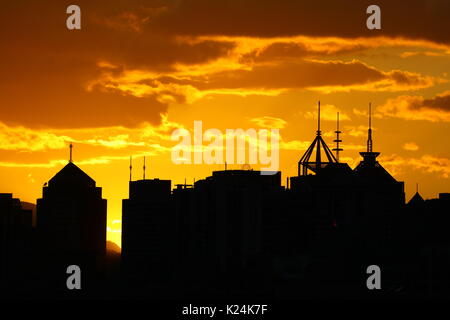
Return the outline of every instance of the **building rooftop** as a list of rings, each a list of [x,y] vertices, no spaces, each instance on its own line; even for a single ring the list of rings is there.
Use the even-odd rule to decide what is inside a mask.
[[[66,166],[59,171],[54,177],[49,180],[49,186],[70,185],[82,185],[90,187],[95,187],[95,181],[88,175],[82,170],[72,162],[69,162]]]

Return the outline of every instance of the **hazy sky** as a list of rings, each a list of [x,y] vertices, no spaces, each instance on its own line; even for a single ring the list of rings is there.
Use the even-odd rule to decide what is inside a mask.
[[[354,167],[360,159],[358,152],[365,149],[367,126],[367,106],[371,101],[374,109],[374,151],[381,151],[380,162],[398,180],[404,181],[408,200],[418,184],[423,197],[436,197],[439,192],[450,192],[450,151],[448,139],[450,132],[450,1],[444,1],[302,1],[184,0],[164,1],[91,1],[13,1],[0,5],[0,192],[13,192],[16,197],[32,202],[41,196],[43,184],[68,162],[68,143],[74,142],[74,162],[96,180],[108,202],[108,238],[118,242],[121,216],[121,199],[128,197],[129,156],[134,155],[134,179],[142,177],[142,156],[147,155],[147,178],[172,179],[172,184],[204,178],[214,170],[223,169],[223,165],[176,165],[171,162],[171,133],[178,128],[192,129],[195,120],[203,120],[203,129],[279,128],[282,138],[280,157],[283,179],[296,174],[297,162],[316,133],[316,100],[322,101],[322,129],[329,146],[333,147],[336,111],[340,111],[343,143],[341,159]],[[367,30],[366,25],[366,7],[375,3],[381,7],[381,30]],[[81,9],[81,30],[67,30],[66,25],[66,7],[76,3]]]

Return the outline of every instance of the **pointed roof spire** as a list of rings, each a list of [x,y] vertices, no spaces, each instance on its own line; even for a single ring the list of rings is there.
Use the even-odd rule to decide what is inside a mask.
[[[369,111],[368,115],[369,121],[368,133],[367,146],[367,151],[365,152],[360,152],[360,155],[363,157],[363,161],[355,168],[355,170],[359,170],[362,166],[367,166],[372,167],[378,163],[376,159],[379,155],[381,153],[377,152],[373,152],[372,130],[371,123],[371,103],[369,103]]]
[[[421,195],[420,195],[418,191],[417,191],[407,204],[408,207],[415,206],[422,206],[425,201]]]
[[[53,186],[63,187],[73,185],[80,185],[95,186],[95,181],[83,171],[72,162],[70,162],[63,168],[54,176],[47,182],[49,186]]]
[[[69,162],[72,163],[73,162],[72,155],[73,144],[71,142],[69,146],[70,151]]]
[[[368,133],[367,148],[367,152],[372,152],[373,148],[372,134],[371,121],[371,103],[369,103],[369,122]]]
[[[337,161],[335,157],[332,152],[326,144],[321,135],[320,126],[320,101],[318,101],[318,128],[316,132],[316,136],[311,145],[303,155],[298,163],[298,175],[306,175],[309,169],[310,170],[316,173],[321,169],[327,165],[331,163],[336,163]],[[322,151],[327,159],[327,161],[322,161],[321,155]],[[313,154],[315,151],[315,161],[310,161]]]

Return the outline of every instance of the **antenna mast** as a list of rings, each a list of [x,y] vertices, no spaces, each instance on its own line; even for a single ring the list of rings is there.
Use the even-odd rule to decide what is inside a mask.
[[[321,132],[320,129],[320,99],[318,102],[318,128],[317,133],[319,136]]]
[[[321,167],[321,154],[320,141],[317,145],[316,160],[317,168],[320,169]],[[318,126],[317,135],[318,137],[321,136],[320,125],[320,99],[318,102]]]
[[[339,111],[337,114],[337,130],[335,131],[336,135],[336,139],[333,141],[336,142],[336,147],[332,150],[336,152],[336,159],[338,163],[339,161],[339,152],[344,150],[341,148],[340,147],[340,142],[342,142],[342,140],[340,138],[341,131],[339,129]]]
[[[371,119],[371,103],[369,103],[369,122],[368,135],[367,148],[367,152],[372,152],[373,148],[371,147],[373,146],[372,137]]]
[[[145,157],[144,155],[143,169],[143,180],[145,180],[145,172],[146,168],[145,161]]]
[[[132,156],[130,156],[130,167],[129,165],[130,173],[130,178],[129,178],[131,183],[132,179]]]
[[[70,149],[70,153],[69,162],[72,163],[73,162],[72,155],[73,144],[71,142],[69,147]]]

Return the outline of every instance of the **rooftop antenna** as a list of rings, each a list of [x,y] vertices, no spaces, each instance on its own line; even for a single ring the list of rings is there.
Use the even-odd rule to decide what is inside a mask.
[[[319,136],[321,132],[320,129],[320,99],[318,102],[318,128],[317,133]]]
[[[367,147],[367,151],[365,152],[360,152],[360,155],[363,157],[363,161],[359,164],[355,170],[359,170],[360,166],[373,166],[377,164],[377,160],[376,159],[379,155],[381,153],[377,152],[373,152],[372,130],[371,123],[372,112],[371,111],[371,103],[369,103],[369,125],[368,130]]]
[[[129,178],[131,183],[132,179],[132,156],[130,156],[130,163],[129,167],[130,171],[130,178]]]
[[[320,168],[321,161],[321,157],[320,142],[317,146],[316,158],[316,162]],[[317,136],[319,136],[321,135],[320,126],[320,99],[318,102],[318,125]]]
[[[332,150],[336,152],[336,159],[338,163],[339,161],[339,152],[344,150],[341,148],[340,147],[340,142],[342,142],[342,140],[340,138],[341,131],[339,129],[339,112],[337,112],[337,130],[335,131],[336,135],[336,139],[333,141],[336,142],[336,147]]]
[[[418,183],[416,183],[416,193],[420,192],[419,191]]]
[[[225,160],[225,171],[227,171],[227,162]]]
[[[143,180],[145,180],[145,172],[146,168],[145,161],[145,157],[144,155],[143,169]]]
[[[372,140],[372,136],[371,119],[371,103],[369,103],[369,122],[368,135],[367,148],[367,152],[372,152],[373,148],[372,150],[373,143]]]
[[[70,155],[69,162],[72,163],[73,162],[72,155],[73,144],[71,142],[69,147],[70,149]]]

